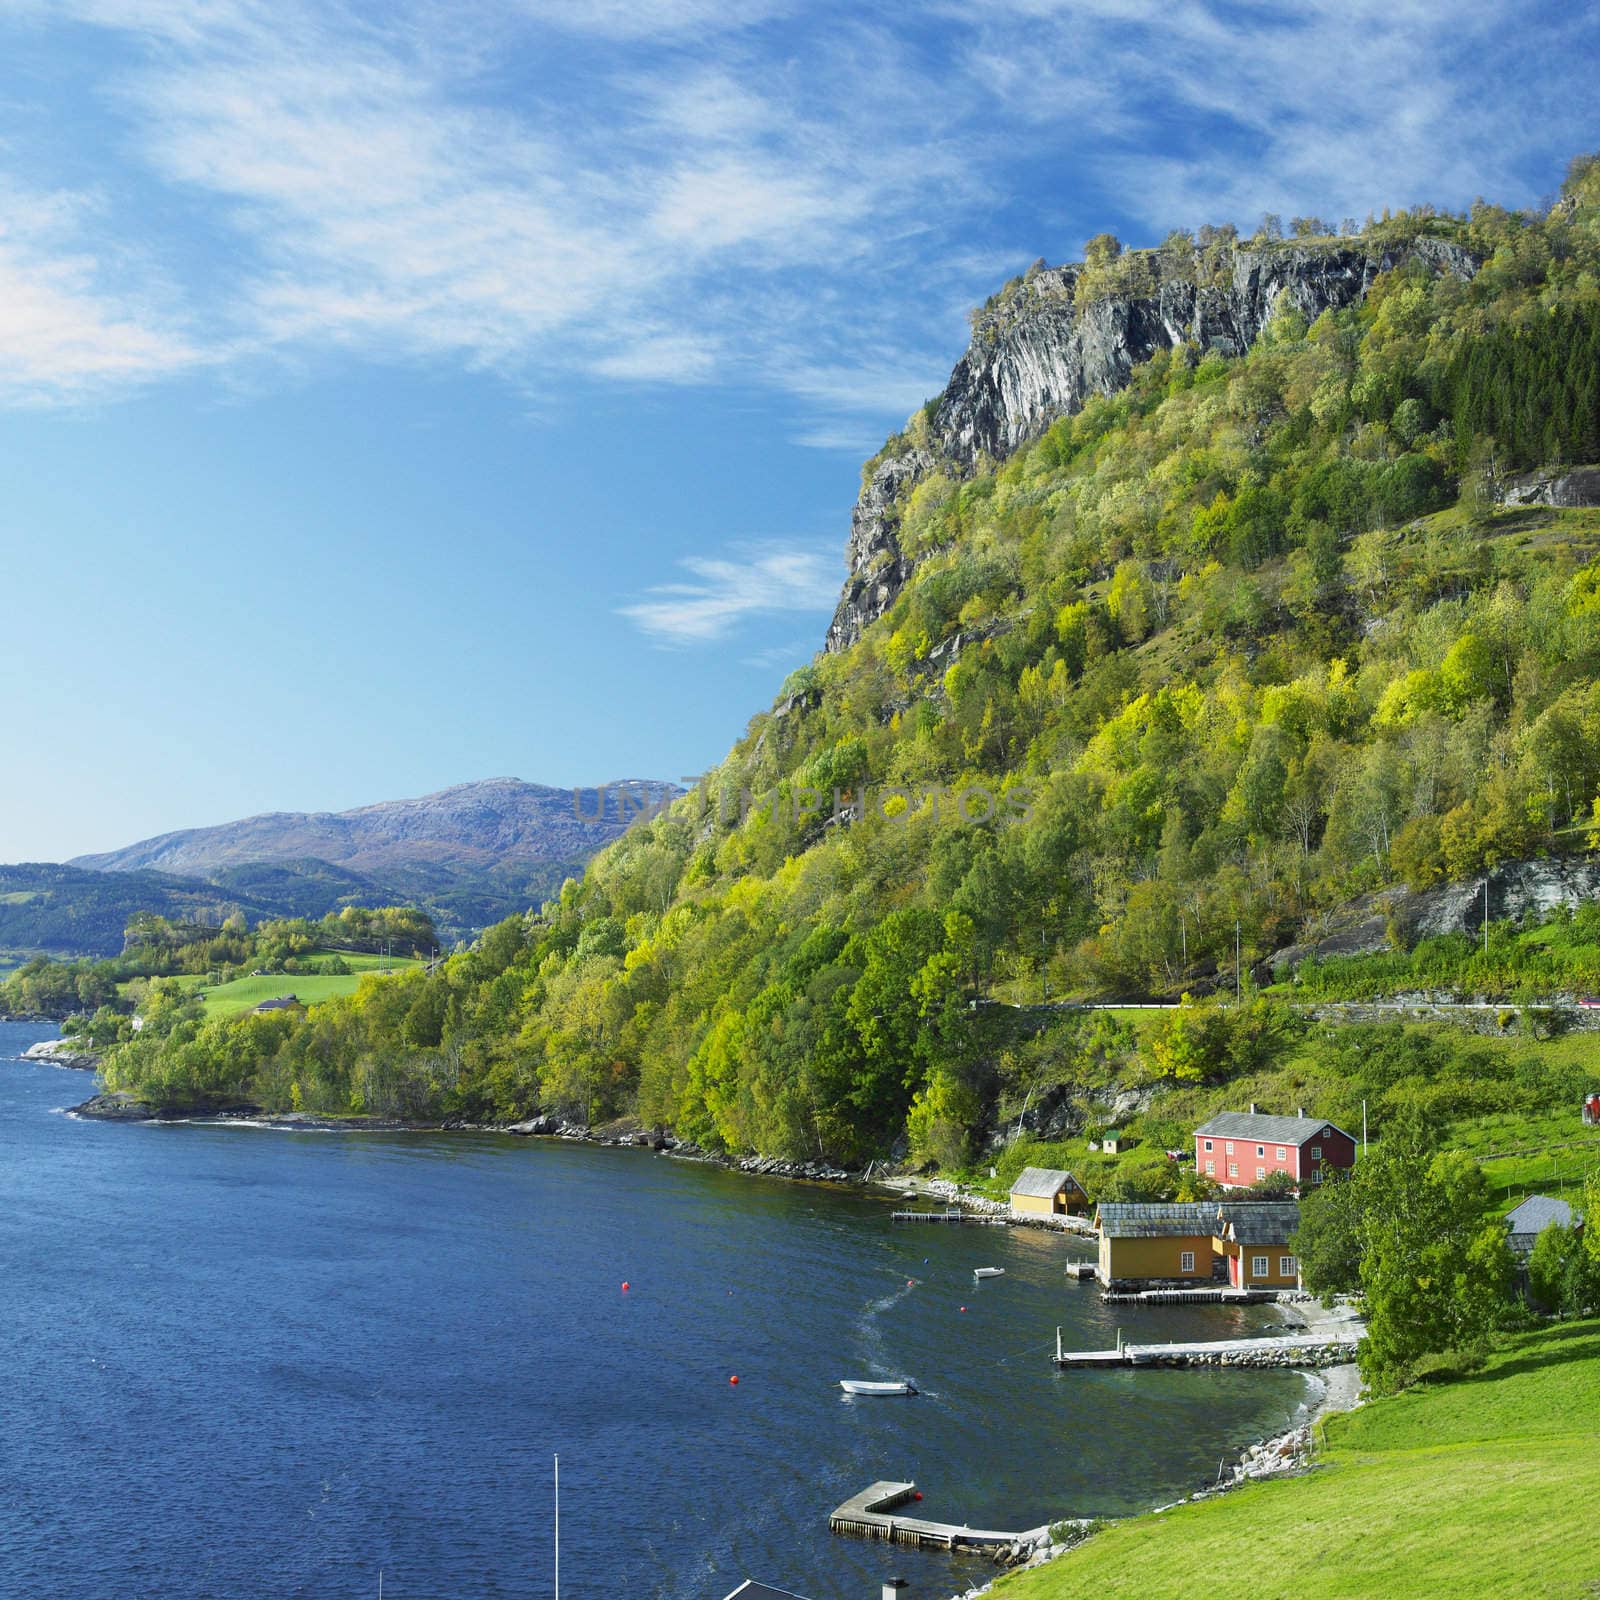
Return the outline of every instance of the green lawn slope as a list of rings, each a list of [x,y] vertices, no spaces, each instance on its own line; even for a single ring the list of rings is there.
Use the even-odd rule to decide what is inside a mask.
[[[1600,1410],[1600,1319],[1556,1326],[1510,1340],[1479,1375],[1432,1383],[1328,1421],[1321,1468],[1302,1477],[1254,1484],[1222,1497],[1119,1523],[1046,1567],[1001,1580],[995,1600],[1188,1600],[1226,1574],[1257,1600],[1361,1600],[1440,1593],[1472,1600],[1544,1600],[1600,1594],[1600,1556],[1591,1537],[1589,1509],[1600,1500],[1600,1455],[1595,1436]]]
[[[339,975],[278,973],[257,977],[243,977],[221,986],[201,988],[201,994],[208,1017],[237,1015],[268,999],[293,994],[307,1006],[354,993],[365,976],[372,971],[400,972],[421,966],[420,960],[357,956],[345,958],[355,971]]]

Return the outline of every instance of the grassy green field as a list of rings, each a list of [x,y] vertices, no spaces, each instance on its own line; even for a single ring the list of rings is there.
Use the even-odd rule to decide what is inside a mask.
[[[366,973],[385,970],[399,972],[420,967],[423,963],[417,959],[324,950],[317,950],[305,959],[327,958],[337,953],[352,970],[347,974],[332,975],[279,973],[258,977],[245,976],[223,985],[208,987],[205,975],[183,974],[168,980],[184,988],[201,992],[208,1017],[238,1015],[262,1001],[291,993],[307,1006],[353,993]],[[128,984],[121,984],[118,989],[126,991]]]
[[[356,970],[340,975],[275,974],[259,977],[244,977],[214,988],[200,989],[208,1017],[239,1014],[268,999],[293,993],[303,1004],[310,1005],[353,993],[367,973],[387,968],[395,972],[420,967],[420,961],[345,955],[346,962]],[[203,984],[204,979],[195,979],[197,985]]]
[[[1119,1523],[1044,1568],[1001,1580],[995,1600],[1188,1600],[1219,1573],[1243,1572],[1242,1586],[1260,1600],[1357,1600],[1441,1593],[1476,1600],[1563,1600],[1600,1595],[1600,1558],[1589,1535],[1587,1511],[1600,1497],[1600,1453],[1594,1446],[1594,1418],[1600,1414],[1600,1320],[1555,1326],[1511,1340],[1478,1375],[1428,1384],[1328,1421],[1321,1469],[1298,1478],[1253,1484],[1217,1499]]]

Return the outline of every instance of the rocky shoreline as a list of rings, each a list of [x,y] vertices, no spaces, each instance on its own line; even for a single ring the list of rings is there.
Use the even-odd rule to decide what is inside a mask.
[[[83,1070],[96,1070],[100,1064],[100,1055],[79,1045],[70,1038],[62,1037],[57,1039],[41,1041],[30,1046],[22,1052],[21,1060]]]
[[[693,1142],[680,1140],[662,1128],[646,1129],[631,1118],[597,1128],[552,1115],[542,1115],[512,1123],[476,1123],[463,1118],[423,1119],[269,1111],[253,1103],[240,1101],[198,1105],[158,1105],[123,1091],[105,1091],[67,1109],[68,1114],[86,1119],[130,1123],[228,1123],[288,1131],[351,1132],[466,1132],[554,1138],[621,1148],[642,1148],[688,1160],[696,1160],[747,1173],[808,1181],[840,1183],[867,1182],[867,1177],[823,1162],[794,1162],[772,1157],[730,1155],[708,1151]]]

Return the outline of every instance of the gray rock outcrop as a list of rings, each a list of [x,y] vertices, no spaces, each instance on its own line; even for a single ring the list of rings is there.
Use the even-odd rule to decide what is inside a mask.
[[[898,538],[906,493],[935,468],[965,477],[984,459],[1003,459],[1058,418],[1079,411],[1092,394],[1110,395],[1127,384],[1136,366],[1180,343],[1236,357],[1249,349],[1284,301],[1307,319],[1359,302],[1378,274],[1411,261],[1437,273],[1471,277],[1478,265],[1468,252],[1446,241],[1424,238],[1407,243],[1311,242],[1231,249],[1225,270],[1198,250],[1187,260],[1164,251],[1143,253],[1149,265],[1150,293],[1079,297],[1082,264],[1033,270],[975,318],[972,339],[927,420],[927,444],[906,443],[879,461],[866,480],[853,515],[847,554],[849,573],[826,640],[830,653],[845,649],[888,609],[917,563]]]
[[[1600,465],[1563,469],[1547,469],[1519,475],[1506,480],[1497,495],[1501,503],[1509,506],[1542,505],[1560,508],[1600,507]]]

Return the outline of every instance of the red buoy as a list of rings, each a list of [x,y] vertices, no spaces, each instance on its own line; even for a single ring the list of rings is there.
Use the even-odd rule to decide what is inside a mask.
[[[912,1498],[916,1501],[921,1501],[923,1497],[921,1491],[915,1491]]]
[[[621,1285],[622,1292],[627,1292],[630,1287],[629,1282],[625,1280]]]
[[[964,1305],[959,1308],[960,1312],[965,1313],[967,1308]]]
[[[737,1375],[731,1375],[729,1381],[731,1386],[737,1386],[740,1380]]]
[[[916,1280],[912,1279],[907,1281],[907,1287],[913,1287]]]

